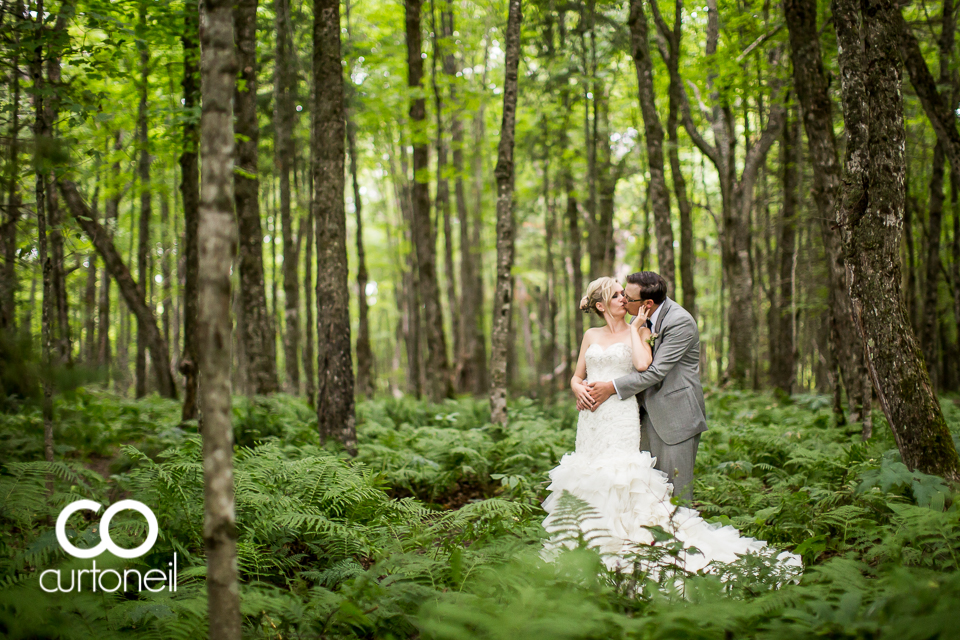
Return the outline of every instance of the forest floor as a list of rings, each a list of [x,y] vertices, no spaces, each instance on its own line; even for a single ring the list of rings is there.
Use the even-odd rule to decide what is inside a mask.
[[[574,444],[576,412],[564,395],[556,405],[516,400],[506,428],[489,424],[487,402],[465,399],[434,405],[409,399],[368,401],[358,404],[359,455],[352,460],[334,446],[319,447],[315,417],[309,406],[292,397],[235,398],[234,409],[238,554],[245,636],[277,638],[774,638],[947,638],[960,629],[960,514],[955,493],[937,478],[906,469],[881,414],[875,414],[874,439],[862,444],[859,424],[836,426],[828,398],[804,394],[787,399],[751,392],[707,390],[710,431],[703,435],[697,466],[696,507],[707,518],[801,555],[806,569],[798,584],[785,584],[772,564],[754,556],[710,576],[607,572],[597,554],[582,544],[549,563],[540,558],[546,474]],[[0,418],[0,636],[14,638],[200,637],[206,634],[201,446],[195,425],[179,425],[179,404],[153,397],[137,402],[82,388],[57,401],[56,463],[42,462],[42,422],[36,408],[25,406]],[[158,517],[160,537],[148,555],[125,561],[106,554],[96,559],[101,568],[162,568],[177,553],[177,590],[106,592],[85,587],[70,593],[45,593],[39,586],[42,571],[58,569],[67,587],[72,570],[89,569],[90,561],[70,558],[59,548],[52,524],[65,505],[85,497],[107,505],[127,497],[147,503]],[[119,513],[111,528],[112,540],[129,549],[145,538],[145,520],[131,511]],[[82,512],[70,518],[67,529],[78,547],[97,543],[98,516]],[[955,441],[960,435],[960,409],[952,397],[942,401]],[[564,506],[572,532],[589,517],[578,504]],[[650,555],[676,554],[676,545],[664,538]]]

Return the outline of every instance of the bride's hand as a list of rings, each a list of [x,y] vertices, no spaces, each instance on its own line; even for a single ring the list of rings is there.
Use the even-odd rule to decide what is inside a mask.
[[[589,390],[584,384],[576,385],[574,390],[577,403],[577,409],[581,411],[586,410],[591,410],[594,408],[595,402],[590,395]]]
[[[645,328],[646,323],[649,318],[648,311],[646,307],[640,307],[637,317],[636,315],[630,325],[639,331],[641,328]]]

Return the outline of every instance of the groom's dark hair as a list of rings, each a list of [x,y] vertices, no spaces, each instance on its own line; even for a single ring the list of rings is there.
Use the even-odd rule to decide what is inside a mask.
[[[650,271],[644,271],[631,274],[627,276],[626,281],[631,284],[640,286],[640,300],[651,300],[658,305],[662,304],[667,295],[667,283],[658,273]]]

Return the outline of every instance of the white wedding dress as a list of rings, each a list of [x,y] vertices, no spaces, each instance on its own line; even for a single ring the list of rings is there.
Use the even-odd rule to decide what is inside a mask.
[[[593,411],[581,411],[579,415],[575,451],[564,455],[559,465],[549,472],[551,493],[542,505],[548,514],[542,526],[549,532],[556,534],[558,527],[554,521],[560,496],[565,491],[588,503],[598,515],[582,524],[592,533],[593,544],[603,555],[605,564],[612,569],[629,567],[622,557],[654,541],[654,536],[646,527],[659,526],[683,543],[684,549],[697,548],[681,553],[679,562],[687,571],[711,570],[710,563],[730,563],[742,554],[753,553],[770,557],[777,556],[776,562],[792,567],[801,568],[800,557],[768,547],[763,541],[741,536],[735,527],[706,523],[693,508],[678,507],[671,503],[673,489],[666,474],[654,468],[655,459],[648,452],[640,451],[640,424],[637,400],[634,396],[621,401],[615,394]],[[596,344],[590,346],[585,354],[587,381],[609,381],[634,371],[630,344],[616,343],[606,348]],[[552,557],[561,544],[556,535],[545,543],[544,557]]]

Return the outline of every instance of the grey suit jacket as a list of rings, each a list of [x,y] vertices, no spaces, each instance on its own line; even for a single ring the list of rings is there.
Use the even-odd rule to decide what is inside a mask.
[[[614,383],[621,399],[636,395],[644,407],[657,434],[667,445],[675,445],[707,430],[704,398],[699,375],[699,332],[695,321],[689,313],[670,298],[665,298],[653,332],[657,335],[653,347],[653,362],[646,371],[631,373],[616,379]]]

